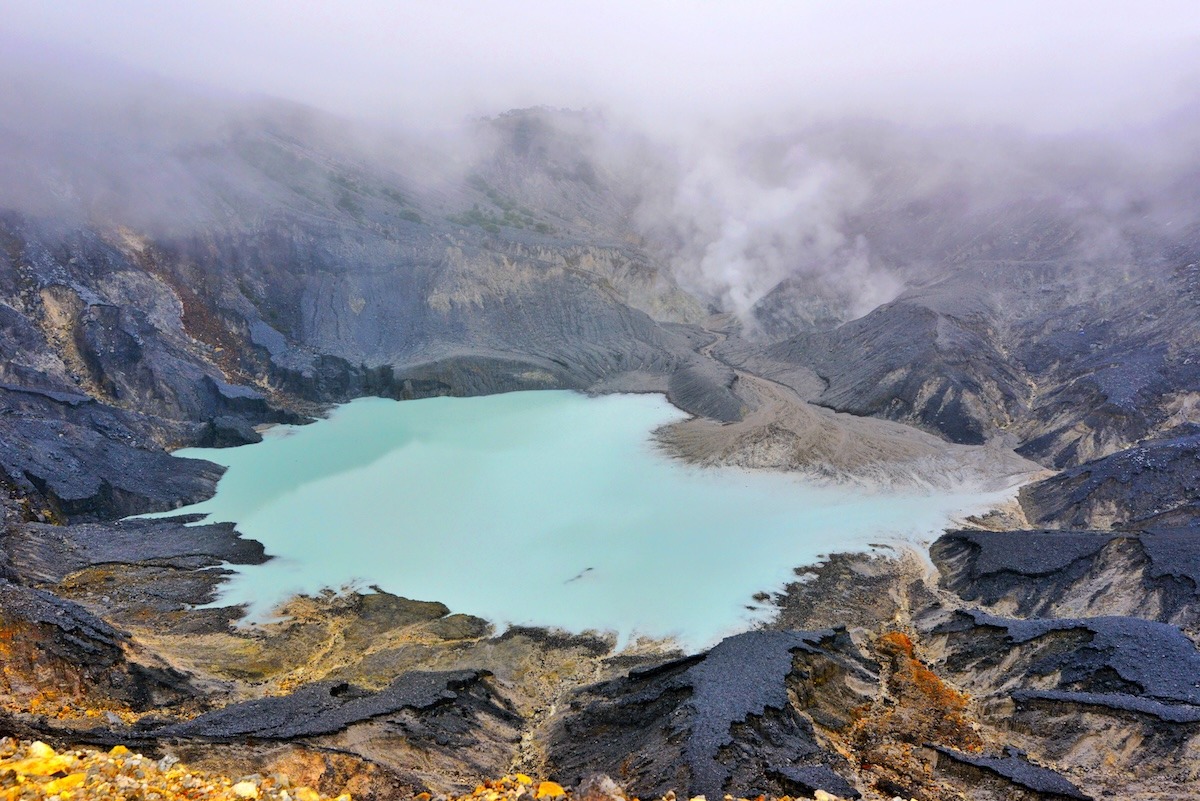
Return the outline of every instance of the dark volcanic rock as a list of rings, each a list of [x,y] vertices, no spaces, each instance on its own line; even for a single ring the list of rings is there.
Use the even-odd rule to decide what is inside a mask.
[[[1177,528],[1152,529],[1143,533],[1139,540],[1149,560],[1147,575],[1154,579],[1174,579],[1185,596],[1190,589],[1191,603],[1200,595],[1200,521],[1196,521],[1192,526]]]
[[[406,673],[379,692],[370,692],[346,683],[324,682],[307,685],[286,696],[268,698],[231,705],[186,722],[171,725],[155,733],[161,735],[229,741],[250,738],[285,739],[305,738],[338,733],[357,723],[410,710],[427,714],[437,706],[460,705],[515,721],[517,717],[487,691],[479,692],[486,671],[455,671],[446,673],[414,672]],[[424,736],[439,737],[438,732],[429,731]],[[391,725],[405,727],[398,718]]]
[[[361,758],[387,772],[402,777],[410,787],[454,787],[460,790],[476,785],[482,777],[501,775],[510,767],[520,741],[522,719],[493,687],[485,670],[463,670],[443,672],[407,672],[376,693],[349,684],[328,681],[304,686],[289,695],[234,704],[189,721],[161,726],[140,726],[136,738],[211,746],[220,743],[261,750],[265,741],[276,747],[306,746]]]
[[[768,624],[768,628],[799,630],[844,626],[852,631],[856,628],[874,629],[880,621],[894,618],[899,611],[899,601],[904,580],[899,561],[882,554],[832,554],[820,565],[794,569],[799,580],[790,583],[772,599],[778,610],[776,617]]]
[[[147,709],[184,701],[198,694],[184,675],[162,664],[134,662],[134,656],[144,657],[124,634],[77,605],[42,590],[26,588],[0,579],[0,652],[3,656],[3,669],[0,673],[0,695],[27,705],[35,698],[53,710],[54,703],[67,706],[121,703],[136,709]]]
[[[1047,609],[1067,595],[1077,582],[1090,575],[1092,562],[1113,540],[1113,534],[1104,532],[1010,531],[959,530],[946,533],[931,545],[930,554],[941,575],[940,583],[967,600],[992,605],[1003,603],[1014,613],[1021,615],[1045,614]]]
[[[107,524],[82,524],[59,526],[31,523],[16,526],[0,535],[0,554],[6,555],[11,568],[25,582],[58,583],[71,573],[93,565],[151,563],[164,566],[191,569],[214,566],[226,562],[236,564],[260,564],[267,560],[262,545],[254,541],[240,538],[232,524],[184,525],[196,518],[178,517],[169,519],[128,520]]]
[[[552,772],[573,782],[597,770],[619,777],[638,795],[647,796],[681,788],[714,797],[726,792],[810,793],[817,788],[852,798],[858,795],[837,770],[845,767],[841,759],[819,747],[811,721],[789,701],[789,679],[802,655],[832,667],[831,674],[869,675],[847,637],[831,630],[822,632],[758,631],[727,638],[707,653],[629,672],[628,676],[581,691],[561,718],[550,741],[549,760]]]
[[[980,612],[930,613],[919,624],[927,634],[927,645],[942,655],[939,668],[975,697],[986,720],[1005,733],[1004,738],[1037,755],[1040,760],[1071,771],[1088,793],[1109,797],[1125,793],[1138,798],[1134,788],[1151,779],[1163,787],[1194,783],[1194,764],[1190,744],[1200,732],[1200,650],[1174,626],[1128,617],[1016,620],[1000,618]]]
[[[744,404],[734,391],[736,376],[734,371],[710,360],[701,359],[697,357],[670,374],[667,395],[673,404],[689,412],[723,422],[740,420],[744,413]]]
[[[846,314],[823,293],[814,292],[812,277],[798,278],[784,279],[754,304],[752,311],[758,328],[762,335],[773,340],[784,339],[801,332],[830,330],[845,322]]]
[[[139,627],[152,617],[159,633],[200,633],[224,630],[243,613],[240,606],[199,609],[194,608],[214,601],[229,569],[220,566],[224,563],[257,564],[267,560],[260,543],[240,538],[230,524],[187,526],[192,517],[148,520],[127,520],[114,523],[59,526],[31,523],[16,523],[0,536],[0,564],[7,564],[11,578],[29,585],[46,587],[83,605],[117,625]]]
[[[933,647],[942,654],[941,668],[976,697],[985,719],[1004,732],[1005,739],[1037,755],[1041,762],[1069,771],[1087,793],[1103,797],[1149,793],[1154,789],[1194,783],[1194,764],[1190,744],[1200,732],[1200,652],[1176,627],[1132,618],[1103,618],[1015,621],[974,612],[958,612],[948,617],[935,614],[922,623]]]
[[[1021,799],[1024,795],[1021,790],[1030,790],[1034,798],[1055,801],[1062,799],[1075,799],[1079,801],[1091,801],[1092,797],[1085,794],[1076,786],[1056,772],[1029,762],[1025,754],[1017,749],[1006,748],[1002,756],[974,755],[934,745],[935,750],[946,759],[937,761],[939,769],[947,769],[943,765],[944,761],[960,766],[965,766],[993,774],[1004,779],[1009,786],[1004,788],[1004,793],[1001,797],[1007,799]],[[968,771],[966,776],[978,779]]]
[[[1057,255],[1055,260],[1004,261],[982,260],[958,265],[953,272],[833,330],[802,333],[762,350],[771,362],[812,368],[828,383],[817,401],[838,410],[914,423],[956,442],[979,442],[994,436],[1016,436],[1021,454],[1056,468],[1078,465],[1166,432],[1191,408],[1200,379],[1200,363],[1190,355],[1200,344],[1200,323],[1194,264],[1176,268],[1174,252],[1147,255],[1145,272],[1136,279],[1108,280],[1103,271]]]
[[[195,446],[216,448],[231,447],[261,442],[262,437],[249,422],[241,418],[230,416],[222,416],[211,419],[204,433],[199,436]]]
[[[1200,649],[1175,626],[1133,618],[1117,617],[1013,620],[977,611],[959,611],[935,623],[936,615],[925,623],[931,635],[945,637],[945,668],[974,686],[1011,694],[1017,702],[1044,698],[1126,711],[1136,711],[1167,721],[1200,721]]]
[[[152,444],[145,444],[145,434],[128,425],[119,416],[91,406],[74,407],[62,406],[65,415],[5,403],[16,393],[0,393],[0,467],[4,472],[3,480],[36,505],[39,498],[46,510],[30,509],[31,516],[48,511],[51,517],[75,521],[113,519],[136,513],[167,510],[208,498],[224,469],[204,461],[174,458]]]
[[[1066,470],[1053,477],[1022,488],[1020,501],[1028,519],[1038,525],[1069,528],[1176,526],[1200,517],[1200,425],[1185,426],[1178,436],[1144,442],[1137,446]]]
[[[915,298],[896,301],[831,331],[804,333],[768,348],[766,354],[777,361],[803,364],[815,370],[828,384],[818,401],[837,410],[914,423],[939,433],[955,443],[980,444],[993,432],[996,422],[1015,416],[1025,401],[1025,387],[1018,371],[1008,364],[989,341],[983,324],[941,311]]]
[[[932,544],[931,557],[941,573],[940,584],[968,601],[984,603],[1005,613],[1023,616],[1084,615],[1128,615],[1195,628],[1200,624],[1200,529],[1193,526],[1175,529],[1153,529],[1141,532],[1065,531],[1050,530],[993,532],[968,530],[949,532]]]
[[[1003,572],[1009,572],[1031,577],[1058,574],[1076,562],[1093,556],[1113,537],[1111,533],[1094,531],[1001,531],[959,530],[945,535],[939,541],[946,541],[947,546],[935,546],[940,554],[953,541],[969,543],[979,549],[962,580],[973,584],[983,577]]]
[[[1054,690],[1015,690],[1011,697],[1023,710],[1035,712],[1040,706],[1051,707],[1085,708],[1094,707],[1106,714],[1129,712],[1151,717],[1164,724],[1200,724],[1200,707],[1160,702],[1150,698],[1138,697],[1120,693],[1097,693]]]

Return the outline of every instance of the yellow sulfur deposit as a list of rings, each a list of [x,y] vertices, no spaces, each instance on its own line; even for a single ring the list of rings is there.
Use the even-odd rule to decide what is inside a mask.
[[[134,798],[150,801],[298,801],[329,801],[308,787],[283,787],[270,777],[247,777],[234,782],[227,778],[191,771],[168,757],[157,761],[132,752],[120,744],[107,752],[83,749],[60,753],[44,742],[25,742],[0,737],[0,801],[123,801]],[[348,795],[341,795],[334,801],[352,801]]]
[[[419,793],[412,801],[536,801],[541,798],[547,801],[641,801],[628,795],[614,782],[606,777],[599,777],[599,781],[590,780],[572,792],[554,781],[537,781],[522,772],[494,780],[485,781],[474,788],[472,792],[461,796],[435,797],[427,793]],[[756,796],[752,801],[806,801],[811,797],[819,801],[843,801],[838,797],[817,789],[815,796],[795,797],[787,796],[767,798],[763,796]],[[658,801],[709,801],[703,796],[688,797],[669,792]],[[750,801],[752,800],[727,795],[719,801]]]
[[[188,769],[170,757],[156,760],[138,754],[119,744],[106,753],[92,748],[58,752],[46,743],[0,738],[0,801],[216,801],[353,801],[349,795],[323,796],[311,788],[290,786],[284,777],[251,776],[233,779]],[[500,779],[484,781],[464,796],[438,796],[439,801],[639,801],[625,795],[611,779],[572,791],[553,781],[539,781],[521,772]],[[834,796],[817,790],[817,801],[841,801]],[[415,795],[411,801],[434,801],[434,796],[425,792]],[[676,801],[675,793],[669,793],[660,801]],[[771,801],[801,801],[785,796]],[[727,796],[722,801],[748,801]],[[702,795],[690,801],[706,801]],[[760,796],[753,801],[768,801]]]

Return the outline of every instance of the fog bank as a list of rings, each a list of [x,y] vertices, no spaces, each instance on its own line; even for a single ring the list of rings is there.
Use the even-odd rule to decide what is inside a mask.
[[[607,107],[657,125],[696,124],[698,120],[799,113],[867,113],[909,121],[936,119],[1063,131],[1153,116],[1197,88],[1200,24],[1194,3],[1165,0],[1142,3],[1019,0],[1001,4],[938,2],[752,2],[725,4],[655,0],[648,2],[398,2],[367,0],[295,4],[281,0],[156,3],[151,0],[103,0],[49,4],[30,0],[7,2],[4,28],[10,36],[114,58],[170,77],[216,88],[281,96],[346,114],[412,125],[533,105]]]
[[[771,304],[808,304],[808,317],[834,322],[854,318],[962,258],[1081,261],[1129,270],[1150,238],[1196,224],[1194,177],[1200,174],[1200,17],[1191,3],[1018,2],[992,6],[928,2],[758,3],[394,3],[317,4],[204,2],[161,5],[142,0],[49,4],[13,0],[0,46],[0,207],[34,215],[178,233],[296,213],[332,225],[378,225],[364,191],[400,193],[431,236],[456,235],[452,223],[477,204],[494,217],[481,175],[526,205],[574,221],[573,232],[556,223],[557,235],[640,242],[687,290],[754,325]],[[498,120],[509,108],[585,108],[583,115],[536,111]]]

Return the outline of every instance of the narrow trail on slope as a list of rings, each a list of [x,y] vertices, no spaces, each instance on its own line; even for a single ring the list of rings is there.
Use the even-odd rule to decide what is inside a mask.
[[[800,472],[822,480],[884,488],[1003,489],[1042,471],[1041,467],[999,446],[969,446],[953,444],[903,424],[841,413],[807,402],[791,387],[726,362],[715,352],[729,337],[728,331],[706,326],[712,340],[696,349],[697,354],[735,372],[734,390],[748,409],[740,421],[721,423],[699,417],[659,429],[656,437],[669,452],[693,463]]]

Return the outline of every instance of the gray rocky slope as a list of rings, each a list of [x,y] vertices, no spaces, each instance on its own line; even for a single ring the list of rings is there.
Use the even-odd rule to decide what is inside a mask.
[[[549,769],[570,782],[603,770],[637,791],[813,793],[817,789],[868,797],[1081,798],[1124,790],[1148,798],[1198,783],[1196,424],[1200,380],[1200,216],[1187,164],[1155,172],[1099,154],[996,141],[939,156],[912,134],[856,124],[806,132],[811,151],[854,161],[875,192],[839,223],[908,288],[856,320],[838,291],[799,303],[803,273],[760,300],[757,318],[703,328],[719,297],[685,291],[670,268],[670,237],[640,223],[651,189],[612,154],[603,122],[587,115],[531,110],[477,123],[453,164],[428,146],[363,135],[306,108],[177,102],[213,112],[200,127],[149,113],[131,149],[128,126],[105,116],[74,137],[41,108],[42,132],[3,120],[5,203],[0,218],[0,445],[5,517],[0,549],[0,627],[7,633],[3,729],[63,739],[140,742],[147,748],[208,749],[232,764],[263,768],[289,750],[323,755],[331,777],[362,768],[379,798],[400,788],[445,788],[518,767]],[[211,493],[220,468],[167,456],[177,446],[251,443],[257,424],[300,421],[332,403],[368,394],[402,398],[546,388],[659,390],[727,435],[783,390],[832,410],[920,427],[919,441],[1011,448],[1060,474],[1025,489],[1011,530],[948,532],[931,551],[939,577],[919,577],[904,560],[830,562],[816,578],[788,589],[775,630],[741,634],[700,655],[610,654],[604,642],[522,630],[496,637],[485,622],[384,594],[334,601],[263,639],[230,628],[238,610],[193,608],[213,599],[223,562],[255,562],[264,554],[225,527],[115,522],[130,513],[174,508]],[[52,686],[81,704],[142,714],[136,725],[116,715],[103,726],[63,723],[33,712]],[[779,426],[769,419],[721,453],[737,464]],[[672,175],[636,147],[655,183]],[[944,722],[929,722],[912,708],[945,709]],[[327,621],[336,621],[337,649],[320,640]],[[855,431],[846,414],[821,423]],[[939,163],[939,181],[914,180]]]

